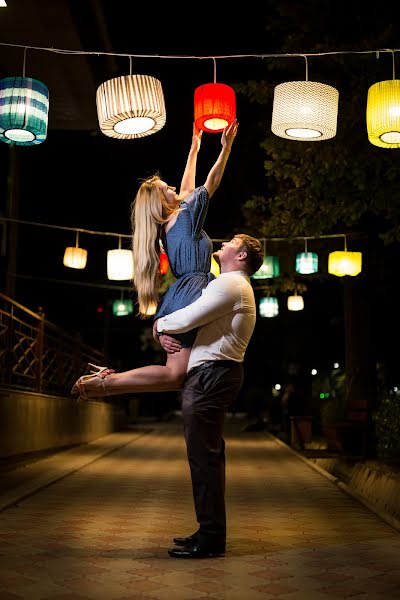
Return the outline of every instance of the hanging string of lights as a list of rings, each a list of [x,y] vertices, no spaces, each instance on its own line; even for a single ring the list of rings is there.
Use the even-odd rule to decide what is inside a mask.
[[[266,251],[266,243],[304,241],[306,251],[296,254],[295,269],[296,273],[303,275],[309,275],[318,272],[318,257],[316,253],[307,251],[307,244],[309,240],[331,239],[340,238],[344,240],[344,250],[330,252],[328,258],[328,273],[340,277],[347,276],[356,276],[361,272],[362,256],[361,252],[348,252],[347,247],[347,238],[355,236],[351,234],[338,233],[315,236],[271,237],[259,239],[264,245],[264,262],[258,271],[252,276],[252,280],[269,280],[280,277],[279,257],[268,255]],[[133,257],[132,250],[120,248],[122,238],[131,238],[130,234],[105,231],[97,231],[81,228],[41,223],[0,216],[0,223],[5,222],[59,230],[72,231],[76,233],[76,243],[75,247],[70,246],[65,249],[63,263],[65,267],[76,269],[82,269],[86,267],[88,253],[86,249],[79,247],[79,234],[117,237],[119,241],[118,249],[107,250],[107,276],[109,280],[124,281],[131,281],[133,277]],[[271,294],[271,286],[260,284],[255,289],[264,290],[267,294],[260,299],[259,309],[261,317],[276,317],[279,312],[279,305],[277,297]],[[113,312],[117,317],[133,313],[133,305],[132,300],[123,300],[123,290],[129,289],[124,287],[114,287],[121,291],[121,298],[113,302]],[[294,286],[294,295],[289,296],[287,302],[288,310],[293,311],[304,310],[304,298],[298,293],[302,286]],[[165,275],[169,269],[168,255],[161,249],[160,258],[160,274]],[[217,277],[220,273],[219,266],[212,257],[211,272]],[[211,242],[220,243],[229,240],[222,238],[213,238]],[[97,283],[95,287],[111,288]]]
[[[368,139],[372,144],[385,148],[400,148],[400,80],[395,80],[395,55],[400,49],[346,50],[337,50],[315,53],[282,53],[242,54],[211,56],[157,55],[74,50],[32,46],[0,42],[0,46],[24,49],[23,77],[7,77],[0,80],[0,140],[8,144],[31,145],[42,143],[47,137],[49,102],[48,87],[42,82],[25,76],[26,53],[28,49],[66,55],[111,56],[130,59],[130,74],[103,82],[97,89],[96,100],[99,127],[104,135],[119,139],[134,139],[150,135],[160,130],[166,123],[165,101],[161,82],[152,76],[132,74],[132,59],[154,58],[159,59],[214,60],[214,82],[199,86],[194,93],[194,120],[200,129],[213,133],[219,132],[236,118],[236,97],[232,87],[216,82],[216,60],[233,59],[303,58],[305,62],[305,80],[285,82],[275,86],[271,130],[276,135],[290,140],[309,141],[323,141],[336,136],[339,93],[333,86],[308,80],[308,58],[340,55],[359,55],[374,54],[377,59],[381,53],[392,53],[392,79],[375,83],[368,89],[367,108],[367,125]]]

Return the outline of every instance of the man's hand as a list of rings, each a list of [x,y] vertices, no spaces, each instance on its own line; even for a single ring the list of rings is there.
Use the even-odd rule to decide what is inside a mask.
[[[174,337],[171,336],[167,334],[162,334],[158,339],[160,343],[166,352],[169,353],[174,354],[172,353],[180,352],[181,348],[181,342]]]
[[[153,335],[153,339],[158,343],[160,343],[159,336],[158,338],[157,331],[157,323],[158,319],[153,322],[153,329],[152,331]]]

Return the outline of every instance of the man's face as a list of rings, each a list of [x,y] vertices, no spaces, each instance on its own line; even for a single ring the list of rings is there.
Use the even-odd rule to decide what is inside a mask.
[[[243,243],[242,239],[238,237],[234,237],[228,242],[223,242],[221,249],[213,253],[213,257],[220,266],[232,259],[234,259],[243,249]]]

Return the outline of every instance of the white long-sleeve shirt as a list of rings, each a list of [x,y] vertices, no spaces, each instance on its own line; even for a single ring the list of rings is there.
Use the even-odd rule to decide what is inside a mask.
[[[221,274],[207,285],[200,298],[186,307],[161,318],[157,322],[157,331],[172,334],[186,332],[194,328],[199,327],[196,339],[191,351],[188,367],[188,371],[206,361],[215,360],[230,360],[238,362],[243,362],[246,349],[254,330],[256,319],[256,307],[253,289],[248,276],[244,271],[234,271]]]

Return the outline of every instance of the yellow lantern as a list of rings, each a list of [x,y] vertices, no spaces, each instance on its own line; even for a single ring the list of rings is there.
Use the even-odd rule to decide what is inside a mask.
[[[392,80],[382,81],[374,84],[369,88],[368,92],[366,116],[368,135],[368,140],[374,145],[385,148],[400,148],[400,80]]]
[[[210,272],[216,277],[218,277],[220,274],[220,267],[214,257],[212,255],[211,260],[211,265]]]
[[[361,272],[362,268],[362,256],[361,252],[350,252],[346,251],[337,251],[329,253],[328,262],[328,273],[341,277],[346,275],[355,276]]]
[[[71,268],[78,269],[84,269],[86,265],[87,261],[87,250],[79,247],[79,231],[76,234],[76,247],[67,247],[65,250],[63,261],[64,266]]]

